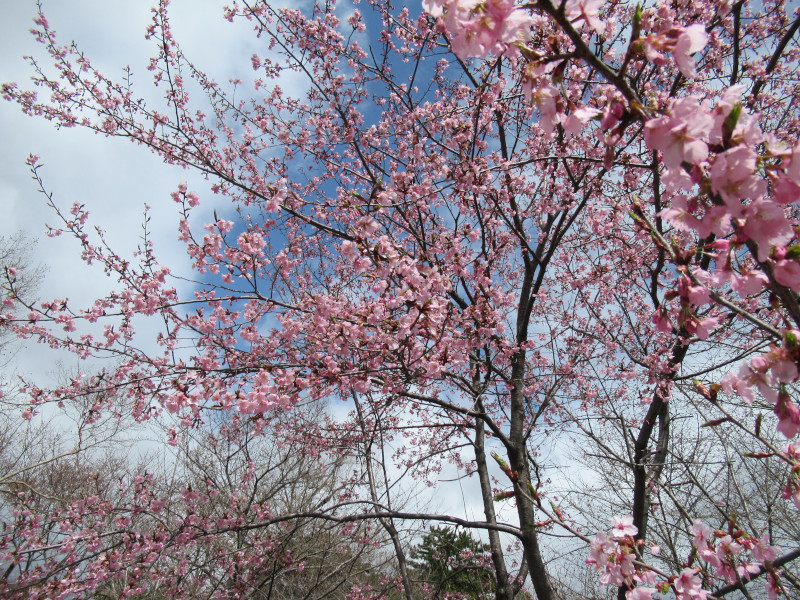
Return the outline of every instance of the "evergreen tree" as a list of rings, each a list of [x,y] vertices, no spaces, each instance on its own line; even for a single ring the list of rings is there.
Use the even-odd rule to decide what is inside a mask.
[[[472,537],[467,531],[457,531],[451,528],[434,526],[418,545],[411,550],[411,562],[417,579],[430,585],[437,598],[450,594],[461,594],[466,598],[474,599],[495,598],[495,583],[490,571],[485,564],[489,550],[489,546]]]

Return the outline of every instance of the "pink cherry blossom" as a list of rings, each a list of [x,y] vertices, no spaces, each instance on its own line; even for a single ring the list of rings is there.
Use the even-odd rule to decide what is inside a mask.
[[[612,540],[610,540],[604,532],[598,532],[592,540],[590,547],[590,557],[589,561],[594,564],[599,568],[603,568],[606,564],[608,560],[608,555],[613,552],[616,545]]]
[[[588,545],[586,563],[564,567],[593,571],[597,581],[634,600],[670,595],[696,600],[728,585],[760,578],[777,595],[783,570],[768,565],[789,548],[783,510],[800,504],[800,452],[794,443],[778,451],[771,428],[794,440],[800,432],[800,416],[794,394],[800,361],[800,270],[795,239],[800,229],[800,113],[794,99],[800,82],[792,19],[780,6],[752,1],[631,3],[594,0],[528,3],[507,0],[423,0],[424,10],[377,1],[354,8],[333,2],[283,7],[260,0],[230,3],[224,18],[255,32],[251,50],[216,80],[183,55],[161,0],[150,24],[152,90],[141,90],[141,77],[109,77],[77,45],[63,44],[40,14],[33,33],[41,43],[27,88],[3,83],[2,97],[33,117],[126,140],[209,182],[214,206],[203,206],[188,182],[174,185],[175,234],[187,254],[171,271],[159,263],[150,223],[140,239],[116,241],[80,202],[63,209],[43,178],[45,167],[31,156],[28,164],[58,223],[50,232],[71,234],[85,263],[110,279],[85,305],[53,292],[36,302],[25,292],[25,268],[0,270],[1,330],[73,357],[82,371],[50,385],[23,379],[13,392],[23,420],[41,418],[73,404],[89,426],[108,415],[118,424],[165,421],[162,444],[199,470],[164,482],[145,473],[114,474],[110,492],[91,490],[47,495],[5,484],[7,510],[0,550],[13,572],[0,583],[0,596],[76,598],[105,592],[122,597],[249,597],[281,576],[280,587],[290,597],[325,596],[328,590],[285,590],[342,576],[334,592],[351,600],[433,596],[436,587],[402,573],[390,555],[432,522],[481,536],[492,551],[465,550],[448,564],[486,573],[500,590],[532,585],[537,599],[557,598],[550,557],[561,542]],[[481,509],[402,507],[397,496],[420,485],[447,487],[452,479]],[[585,482],[547,477],[566,442]],[[336,542],[322,564],[293,553],[307,539]],[[627,514],[590,539],[582,528],[604,514]],[[272,452],[283,452],[274,481],[290,500],[268,498]],[[766,491],[780,488],[784,506],[749,511]],[[378,569],[380,577],[334,564],[342,554]],[[205,464],[216,448],[244,463]],[[264,440],[270,452],[248,452],[252,439]],[[92,449],[74,457],[90,473]],[[714,460],[696,460],[698,448]],[[668,543],[670,556],[654,557]]]
[[[756,174],[756,153],[746,146],[738,146],[732,149],[717,155],[710,169],[710,178],[713,191],[720,194],[731,208],[738,206],[738,201],[745,198],[755,199],[763,195],[767,188],[766,182]]]
[[[444,18],[446,27],[453,35],[451,46],[454,53],[462,59],[470,57],[482,57],[491,52],[501,54],[513,48],[513,44],[527,40],[532,20],[526,11],[516,7],[513,0],[454,0],[445,4]],[[432,4],[433,11],[438,13],[438,8]]]
[[[697,548],[705,547],[710,539],[711,533],[710,528],[704,523],[702,521],[696,520],[691,527],[690,530],[694,536],[693,541],[693,545]]]
[[[598,18],[600,10],[604,4],[603,0],[566,0],[564,7],[567,16],[571,21],[582,20],[592,29],[601,36],[605,32],[606,26],[605,22]]]
[[[672,52],[676,64],[680,72],[687,78],[696,78],[695,62],[692,55],[704,48],[708,41],[708,36],[703,25],[699,24],[694,24],[688,27],[672,27],[664,31],[646,36],[643,40],[643,47],[645,55],[649,61],[657,65],[666,65],[666,58],[663,52]]]
[[[800,410],[797,406],[786,393],[779,393],[774,408],[774,412],[779,421],[777,429],[781,433],[787,438],[791,439],[800,433]]]
[[[796,260],[783,259],[776,262],[773,268],[775,278],[779,283],[792,289],[796,292],[800,292],[800,263]]]
[[[422,0],[422,6],[425,11],[435,18],[442,16],[445,7],[449,2],[446,0]]]
[[[743,229],[744,233],[758,244],[758,259],[762,261],[767,260],[772,247],[786,244],[792,239],[794,234],[781,206],[767,198],[763,197],[757,199],[748,206],[745,214],[746,220]]]
[[[615,538],[619,538],[636,535],[638,530],[636,526],[633,525],[633,517],[629,515],[622,517],[615,517],[611,519],[612,529],[612,536]]]
[[[702,227],[701,220],[693,213],[696,208],[696,202],[694,203],[694,210],[687,200],[686,196],[681,193],[673,197],[670,207],[659,212],[658,215],[665,219],[673,226],[684,231],[696,231]]]
[[[704,600],[707,594],[702,589],[700,580],[695,569],[685,568],[675,580],[673,585],[679,600]]]
[[[772,193],[776,200],[783,204],[787,204],[800,201],[800,184],[794,180],[780,174],[769,173],[772,183]]]
[[[600,111],[596,109],[588,107],[581,107],[573,110],[570,114],[563,118],[562,123],[565,133],[569,137],[576,136],[580,134],[588,121],[599,115]]]
[[[626,600],[652,600],[653,595],[657,593],[657,589],[642,586],[638,586],[633,589],[626,592]]]
[[[716,327],[721,323],[722,319],[721,317],[706,317],[706,318],[699,320],[694,328],[692,328],[694,333],[702,340],[707,340]]]
[[[756,561],[763,563],[767,561],[771,562],[775,560],[777,556],[776,551],[770,544],[769,533],[764,533],[756,542],[753,548],[753,556]]]
[[[767,275],[760,271],[752,271],[731,275],[731,286],[734,291],[738,292],[742,298],[759,293],[768,282]]]
[[[713,125],[713,120],[711,116],[700,103],[697,96],[689,96],[675,101],[667,115],[647,122],[645,127],[644,138],[649,148],[661,151],[663,155],[664,163],[669,169],[680,168],[683,162],[698,163],[706,159],[708,155],[708,146],[705,140],[710,132]]]
[[[798,510],[800,510],[800,483],[794,482],[788,482],[784,487],[782,491],[782,499],[791,499]]]
[[[708,40],[708,36],[703,25],[699,24],[693,24],[681,31],[672,50],[675,61],[679,69],[684,76],[688,78],[693,78],[696,76],[695,65],[692,55],[701,50],[706,46]]]
[[[800,186],[800,143],[788,151],[783,147],[778,147],[773,150],[774,155],[784,156],[780,166],[786,178],[795,184]],[[772,145],[777,145],[774,141]],[[778,140],[777,144],[781,144]]]

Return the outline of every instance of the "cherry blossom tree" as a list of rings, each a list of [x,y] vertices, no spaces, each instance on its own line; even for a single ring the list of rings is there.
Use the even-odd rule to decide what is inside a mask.
[[[477,541],[464,531],[456,532],[448,528],[432,527],[429,533],[424,536],[419,544],[412,549],[411,554],[414,558],[414,570],[419,578],[427,583],[430,597],[438,598],[449,592],[461,593],[476,599],[494,597],[492,571],[486,568],[488,546]]]
[[[670,592],[682,600],[721,597],[758,586],[776,598],[794,575],[784,567],[800,555],[796,540],[773,541],[768,519],[741,518],[730,487],[698,483],[718,510],[710,527],[706,510],[669,498],[677,512],[657,512],[685,450],[675,422],[703,419],[697,439],[713,458],[766,473],[785,506],[800,508],[800,418],[795,389],[800,359],[800,255],[797,202],[800,196],[797,33],[800,17],[787,2],[676,2],[647,5],[610,1],[429,0],[402,10],[379,0],[359,7],[317,4],[298,11],[245,0],[231,3],[224,17],[249,21],[265,49],[249,58],[254,79],[221,84],[196,68],[172,34],[165,0],[155,8],[147,36],[154,42],[153,84],[164,93],[159,107],[138,100],[129,78],[118,82],[97,71],[75,44],[62,45],[41,10],[34,30],[50,62],[32,61],[35,91],[8,82],[2,94],[30,115],[134,141],[176,166],[202,173],[212,184],[213,199],[178,183],[171,197],[180,213],[176,225],[194,270],[188,294],[146,236],[134,257],[118,255],[80,202],[66,210],[46,188],[38,156],[30,157],[31,169],[62,223],[49,234],[76,236],[84,259],[105,269],[115,289],[86,308],[58,299],[33,304],[19,292],[13,271],[6,272],[6,329],[86,358],[114,357],[116,366],[51,389],[27,382],[28,415],[91,389],[99,394],[93,412],[116,411],[116,398],[127,398],[125,418],[145,421],[169,412],[186,426],[207,427],[214,412],[235,413],[257,434],[276,410],[294,416],[292,429],[322,452],[335,451],[358,462],[344,515],[341,501],[302,515],[333,522],[372,523],[384,531],[396,556],[398,592],[414,598],[403,540],[416,522],[448,523],[482,531],[490,547],[497,598],[514,598],[526,581],[540,600],[558,597],[552,574],[556,540],[566,536],[584,549],[583,558],[621,598],[644,599]],[[393,500],[407,478],[434,484],[443,468],[454,468],[480,499],[484,518],[399,508]],[[578,439],[601,455],[595,477],[617,468],[615,502],[587,496],[581,504],[555,481],[557,458]],[[322,400],[339,404],[348,415],[308,429],[302,412]],[[124,561],[97,561],[91,573],[100,579],[118,575]],[[148,316],[162,328],[153,340],[140,339],[135,326]],[[246,527],[265,527],[300,516],[263,514]],[[197,535],[176,533],[173,547],[187,553]],[[159,577],[148,558],[130,578]],[[654,547],[665,531],[673,545],[663,559]],[[306,84],[289,93],[281,84],[289,76]],[[144,534],[141,543],[141,557],[158,541]],[[143,498],[150,494],[146,478],[133,486]],[[352,598],[379,594],[354,585]],[[602,430],[610,423],[620,435],[608,441]],[[611,517],[598,533],[593,514]],[[510,538],[521,545],[519,557],[507,550]],[[197,223],[205,202],[216,209]]]
[[[379,551],[381,536],[373,536],[375,544],[361,542],[369,533],[368,521],[342,527],[329,520],[302,517],[347,496],[346,458],[301,453],[301,441],[276,443],[279,419],[263,434],[252,437],[245,422],[235,416],[214,423],[214,431],[180,427],[181,439],[171,448],[163,434],[142,453],[137,443],[144,431],[119,431],[128,425],[111,416],[86,423],[87,412],[74,402],[58,419],[35,423],[4,418],[0,430],[0,514],[4,523],[3,596],[11,598],[50,598],[66,593],[95,598],[243,597],[262,598],[344,598],[357,584],[377,591],[393,590],[392,577],[377,576],[388,558]],[[63,422],[70,415],[82,420],[72,432]],[[263,523],[272,513],[279,516],[271,526]],[[149,436],[157,431],[152,422],[148,424]]]

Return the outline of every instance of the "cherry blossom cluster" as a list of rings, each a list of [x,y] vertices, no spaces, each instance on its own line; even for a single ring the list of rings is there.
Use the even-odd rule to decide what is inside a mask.
[[[780,346],[773,344],[770,351],[755,357],[741,365],[737,373],[728,373],[716,387],[728,393],[737,394],[750,404],[754,401],[756,389],[773,407],[773,411],[778,419],[777,430],[790,440],[800,433],[800,410],[791,398],[786,387],[795,381],[798,375],[797,364],[800,357],[800,349],[797,330],[789,330],[784,333],[784,344]]]
[[[460,58],[483,57],[490,53],[500,54],[517,51],[517,44],[525,42],[529,37],[532,20],[527,11],[515,5],[515,0],[423,0],[423,7],[432,17],[441,17],[445,29],[451,33],[451,49]]]
[[[729,584],[748,580],[755,574],[760,574],[764,569],[767,574],[765,585],[770,598],[776,598],[781,589],[778,573],[769,565],[776,557],[775,551],[770,545],[767,532],[760,537],[751,536],[731,523],[728,531],[719,530],[713,531],[701,521],[695,521],[691,528],[693,539],[693,555],[705,564],[704,572],[709,573]],[[691,590],[698,589],[697,594],[704,593],[699,590],[700,580],[696,576],[692,576],[693,583]],[[684,592],[678,590],[676,581],[676,591],[686,594],[685,598],[704,597],[690,594],[690,587]]]
[[[696,232],[701,239],[713,235],[720,238],[712,244],[717,253],[715,271],[695,270],[692,278],[685,274],[678,279],[677,292],[682,304],[676,319],[680,328],[705,340],[722,320],[722,315],[695,316],[698,308],[713,302],[708,288],[729,285],[744,298],[758,293],[771,280],[796,292],[800,291],[800,254],[790,243],[796,238],[783,207],[800,200],[800,145],[790,150],[774,136],[762,134],[757,118],[742,105],[742,86],[730,86],[713,105],[697,96],[680,97],[661,110],[662,115],[645,121],[644,140],[649,148],[659,151],[665,168],[662,176],[670,206],[659,214],[679,230]],[[800,432],[800,411],[787,394],[773,389],[797,380],[796,356],[787,361],[776,356],[785,350],[776,350],[752,360],[749,365],[742,364],[739,376],[730,373],[723,382],[724,391],[735,391],[751,402],[753,385],[774,405],[781,433],[790,438]],[[504,50],[494,42],[468,45],[468,40],[480,38],[475,29],[484,33],[512,32],[516,36],[520,27],[531,28],[530,20],[523,23],[521,8],[497,12],[482,4],[465,6],[423,5],[435,17],[446,13],[445,28],[453,34],[452,47],[461,56],[485,56],[489,51]],[[664,51],[671,51],[682,74],[688,78],[696,75],[692,55],[704,49],[709,37],[700,23],[681,28],[660,13],[654,20],[655,31],[639,41],[649,62],[665,64]],[[525,72],[524,81],[528,95],[541,113],[540,125],[548,132],[561,123],[567,135],[576,133],[599,112],[590,108],[575,108],[567,117],[557,89],[548,81],[553,65],[532,62]],[[596,23],[597,3],[569,3],[564,7],[570,19],[582,19],[598,33],[604,32]],[[760,268],[734,267],[737,250],[749,243],[753,243]],[[672,326],[665,305],[658,309],[653,319],[659,330],[668,331]],[[619,118],[611,104],[600,128],[609,129]],[[456,14],[469,14],[470,23],[453,21]],[[784,331],[784,337],[795,338],[794,332]],[[760,155],[755,151],[760,144],[766,150]],[[618,141],[618,136],[609,137],[607,143]]]
[[[648,569],[641,568],[640,551],[644,545],[643,541],[634,538],[639,529],[633,524],[633,516],[627,516],[612,519],[612,531],[610,536],[604,532],[598,532],[590,542],[590,556],[586,559],[586,563],[594,566],[599,572],[599,584],[627,588],[626,595],[627,600],[650,600],[656,592],[656,574]]]
[[[722,321],[725,314],[714,310],[699,318],[700,308],[715,304],[712,291],[728,285],[743,298],[757,294],[772,283],[800,293],[800,249],[791,245],[796,236],[784,209],[800,199],[800,145],[789,148],[773,135],[762,133],[757,115],[751,114],[743,103],[743,86],[729,86],[714,103],[695,94],[672,100],[665,106],[642,109],[645,145],[660,154],[665,169],[661,177],[670,206],[658,214],[678,230],[695,232],[699,238],[716,237],[709,250],[716,252],[713,270],[693,269],[691,273],[680,263],[674,297],[680,297],[680,306],[671,317],[667,302],[656,310],[653,320],[659,331],[671,331],[673,324],[705,341]],[[533,22],[523,9],[504,4],[502,11],[492,3],[430,3],[422,5],[432,16],[443,18],[443,27],[452,34],[452,50],[460,56],[484,56],[490,52],[504,52],[512,36],[523,47]],[[775,349],[742,365],[739,375],[729,374],[723,383],[724,390],[738,392],[750,402],[754,386],[774,405],[781,432],[791,439],[800,431],[800,412],[787,393],[774,389],[797,380],[796,354],[788,348]],[[682,26],[674,22],[665,8],[651,14],[636,14],[637,28],[649,27],[651,34],[633,39],[630,53],[642,52],[649,62],[665,65],[664,52],[671,52],[681,73],[688,78],[696,76],[693,55],[705,48],[709,38],[702,23]],[[578,134],[590,119],[601,116],[597,109],[574,106],[568,115],[562,93],[551,83],[554,64],[533,60],[524,68],[523,83],[527,95],[541,113],[539,124],[548,133],[561,124],[566,135]],[[567,2],[563,8],[570,21],[583,21],[599,35],[605,32],[597,20],[599,2]],[[615,130],[603,137],[609,151],[623,138],[616,132],[625,113],[624,102],[610,102],[603,114],[600,130]],[[739,264],[741,248],[752,249],[757,264]],[[784,330],[783,339],[795,339],[795,333]],[[790,361],[779,358],[791,352]]]
[[[768,533],[756,538],[731,524],[730,532],[719,530],[713,531],[701,521],[695,521],[691,528],[693,538],[691,556],[685,568],[678,575],[665,578],[660,570],[649,566],[644,562],[641,550],[646,545],[643,540],[634,538],[638,531],[631,516],[613,518],[611,535],[599,531],[590,543],[590,557],[585,561],[600,571],[599,582],[603,585],[611,585],[627,588],[626,597],[630,600],[651,600],[655,594],[665,594],[672,591],[679,600],[705,600],[709,594],[703,587],[706,577],[713,576],[716,580],[730,584],[749,580],[752,576],[766,571],[765,586],[770,597],[775,599],[782,590],[778,574],[770,563],[776,559],[775,549],[770,546]],[[649,549],[651,554],[656,557],[661,553],[659,546],[651,545]],[[702,567],[691,567],[696,560],[702,561]]]
[[[696,77],[695,62],[692,56],[704,48],[708,38],[703,24],[695,24],[684,27],[672,23],[668,18],[659,22],[658,30],[640,39],[641,48],[637,45],[631,47],[643,52],[648,61],[659,66],[667,64],[667,60],[663,53],[668,52],[672,54],[675,63],[679,70],[686,78]]]
[[[705,340],[723,318],[723,313],[711,314],[700,320],[695,315],[699,308],[714,304],[726,285],[745,300],[770,285],[788,288],[788,293],[800,292],[800,263],[794,246],[795,234],[784,208],[800,199],[800,174],[791,169],[800,146],[790,150],[773,137],[763,135],[755,115],[750,114],[741,102],[742,87],[734,86],[726,90],[713,106],[695,96],[681,98],[671,103],[663,116],[648,121],[645,126],[645,140],[649,147],[661,153],[665,168],[662,178],[671,206],[658,213],[678,230],[695,232],[701,239],[712,235],[717,238],[707,250],[714,253],[714,269],[688,269],[680,264],[677,295],[682,300],[676,323],[691,333]],[[790,439],[800,432],[800,412],[783,387],[794,382],[798,375],[797,331],[785,328],[781,333],[783,343],[741,365],[738,375],[731,373],[722,380],[722,390],[738,394],[751,403],[755,388],[775,407],[781,433]],[[672,328],[663,305],[653,319],[661,330]],[[749,262],[740,254],[743,249],[752,251],[756,263]],[[763,144],[764,152],[758,155],[755,149]]]

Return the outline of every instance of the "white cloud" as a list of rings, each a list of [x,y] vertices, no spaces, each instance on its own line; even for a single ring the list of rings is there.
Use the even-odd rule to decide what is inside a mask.
[[[39,242],[30,261],[48,266],[49,272],[39,289],[41,299],[68,297],[80,309],[108,292],[113,283],[98,266],[89,267],[81,262],[79,244],[65,235],[54,239],[44,237],[45,223],[57,225],[57,219],[38,190],[25,161],[29,153],[39,154],[44,167],[40,172],[55,202],[66,211],[75,202],[85,204],[90,214],[90,225],[104,228],[110,245],[128,258],[135,249],[142,233],[144,203],[152,206],[150,227],[158,258],[177,272],[189,272],[184,245],[177,241],[178,206],[168,197],[181,181],[188,181],[190,189],[198,189],[206,205],[199,215],[210,214],[213,203],[207,183],[200,176],[163,163],[156,155],[123,139],[106,138],[80,128],[56,129],[52,123],[23,115],[15,104],[0,100],[0,215],[0,236],[8,236],[21,229]],[[117,0],[61,0],[44,3],[45,14],[63,44],[74,40],[96,68],[111,78],[120,78],[126,65],[132,68],[137,95],[157,103],[162,90],[154,90],[147,67],[154,45],[144,37],[151,18],[148,3]],[[187,56],[222,82],[250,68],[250,55],[265,41],[257,39],[246,23],[230,24],[222,18],[223,1],[174,0],[170,10],[174,17],[173,31]],[[42,48],[28,31],[35,15],[35,2],[3,2],[0,29],[0,82],[16,81],[22,88],[28,87],[33,68],[21,56],[32,55],[47,63]],[[36,344],[17,355],[18,369],[29,374],[45,372],[62,355]]]

